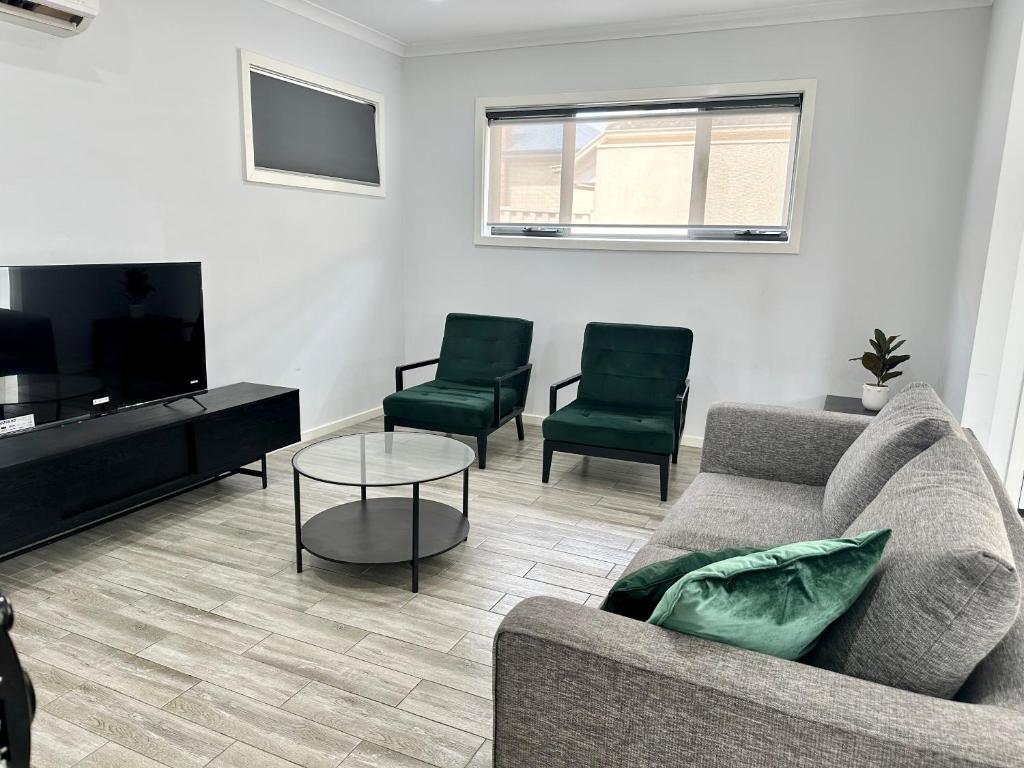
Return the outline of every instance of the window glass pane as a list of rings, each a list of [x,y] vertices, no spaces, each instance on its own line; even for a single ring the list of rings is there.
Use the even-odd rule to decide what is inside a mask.
[[[488,221],[495,223],[559,223],[563,124],[554,122],[528,123],[511,122],[492,124],[490,131],[491,152],[489,210]]]
[[[680,226],[688,223],[693,169],[695,123],[694,117],[664,117],[637,118],[578,124],[574,182],[573,224]]]
[[[712,123],[704,223],[708,225],[763,227],[779,227],[788,225],[792,160],[791,149],[796,137],[798,114],[792,113],[725,115],[713,116]]]

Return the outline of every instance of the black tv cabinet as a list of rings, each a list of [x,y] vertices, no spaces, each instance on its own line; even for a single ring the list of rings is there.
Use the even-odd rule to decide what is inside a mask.
[[[212,389],[197,396],[198,404],[188,399],[145,406],[66,425],[59,425],[0,439],[0,560],[44,543],[203,484],[237,473],[260,476],[266,488],[266,453],[300,441],[299,392],[295,389],[244,383]],[[261,461],[261,470],[244,468]]]

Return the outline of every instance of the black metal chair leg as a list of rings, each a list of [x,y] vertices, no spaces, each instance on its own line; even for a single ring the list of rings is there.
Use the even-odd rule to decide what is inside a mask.
[[[542,482],[547,483],[549,482],[553,453],[553,448],[549,446],[548,442],[544,440],[543,453],[543,459]]]
[[[482,471],[486,466],[487,434],[481,434],[477,436],[477,445],[478,449],[477,453],[478,461],[478,466]]]
[[[660,491],[661,501],[663,502],[667,501],[669,474],[669,456],[666,455],[659,465],[660,473]]]
[[[519,441],[523,441],[525,439],[524,426],[522,415],[517,415],[515,418],[516,425],[518,438]]]

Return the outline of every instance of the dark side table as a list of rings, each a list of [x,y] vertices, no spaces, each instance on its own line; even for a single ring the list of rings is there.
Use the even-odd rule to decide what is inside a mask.
[[[860,415],[873,416],[877,415],[877,411],[871,411],[863,408],[862,401],[860,397],[851,397],[828,394],[825,400],[824,410],[827,411]]]

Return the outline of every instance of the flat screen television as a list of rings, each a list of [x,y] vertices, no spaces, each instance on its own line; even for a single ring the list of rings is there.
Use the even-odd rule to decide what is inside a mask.
[[[153,401],[166,400],[203,391],[207,386],[201,265],[195,262],[0,267],[0,436],[45,425],[86,418]]]

